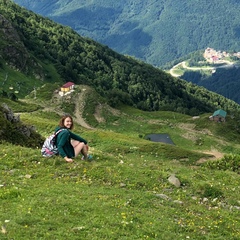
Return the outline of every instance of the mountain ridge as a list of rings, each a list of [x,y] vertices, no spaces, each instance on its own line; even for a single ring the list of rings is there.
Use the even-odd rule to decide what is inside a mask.
[[[44,83],[59,84],[70,81],[76,84],[83,84],[91,86],[103,97],[106,98],[111,106],[116,106],[120,104],[130,105],[146,111],[168,110],[195,115],[205,112],[211,112],[217,108],[222,108],[226,110],[237,109],[237,104],[221,96],[205,90],[183,80],[174,78],[169,74],[150,65],[130,57],[124,56],[88,38],[82,37],[70,28],[58,24],[52,21],[18,6],[14,3],[8,2],[9,6],[7,9],[4,4],[0,4],[0,8],[2,15],[11,22],[17,31],[21,39],[23,47],[27,49],[30,60],[22,74],[22,81],[15,81],[15,77],[17,65],[25,55],[21,54],[16,55],[17,63],[10,70],[11,57],[9,60],[8,48],[15,49],[22,51],[21,47],[15,45],[15,38],[8,42],[4,37],[4,28],[0,29],[3,43],[0,48],[0,52],[4,53],[1,73],[4,77],[4,72],[10,71],[8,83],[12,80],[12,85],[4,85],[2,95],[6,95],[11,89],[22,88],[28,84],[28,88],[32,88],[32,92],[36,88],[40,88]],[[49,93],[42,93],[45,95],[50,95],[49,89],[54,89],[55,85],[49,86],[44,88]],[[25,93],[30,91],[25,88]]]
[[[235,1],[219,0],[199,2],[190,2],[185,0],[180,2],[163,0],[147,2],[130,1],[107,1],[109,2],[95,0],[90,3],[84,0],[76,1],[68,1],[60,0],[51,4],[51,8],[48,13],[42,11],[43,2],[35,1],[15,0],[15,2],[27,8],[52,19],[57,22],[71,27],[81,35],[89,37],[110,47],[118,52],[136,57],[155,66],[161,66],[166,63],[192,52],[211,46],[217,49],[226,49],[239,51],[240,33],[240,27],[238,21],[238,13],[239,3]]]
[[[87,38],[81,37],[69,28],[56,24],[49,20],[17,6],[10,1],[0,1],[0,14],[5,16],[17,32],[23,44],[17,44],[15,40],[6,37],[0,21],[0,103],[6,103],[15,113],[20,114],[21,123],[14,124],[15,119],[12,115],[6,119],[6,113],[0,105],[0,148],[0,201],[4,207],[0,208],[1,238],[6,239],[137,239],[223,239],[235,240],[240,238],[239,203],[240,129],[240,120],[239,105],[222,96],[190,83],[173,77],[169,74],[130,57],[123,56],[102,45]],[[75,158],[73,163],[67,163],[60,155],[49,158],[42,157],[40,150],[44,138],[52,134],[64,112],[74,116],[74,133],[78,134],[88,141],[89,153],[93,155],[92,161],[82,161],[80,156]],[[175,145],[149,141],[143,137],[150,133],[169,134]],[[217,108],[222,108],[228,112],[225,122],[209,121],[209,115]],[[70,80],[75,83],[76,89],[69,94],[61,96],[57,93],[65,82]],[[29,60],[24,69],[17,68],[22,56]],[[79,115],[92,129],[87,128],[78,121]],[[8,99],[20,89],[19,99]],[[19,54],[13,55],[9,49],[15,49]],[[29,58],[24,54],[23,46],[26,48]],[[19,128],[29,135],[19,134]],[[35,133],[25,130],[28,125]],[[38,79],[39,68],[43,74]],[[14,61],[8,56],[15,57],[19,61]]]

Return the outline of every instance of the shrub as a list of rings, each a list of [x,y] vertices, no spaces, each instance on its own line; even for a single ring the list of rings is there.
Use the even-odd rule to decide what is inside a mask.
[[[214,161],[208,162],[205,165],[211,169],[222,170],[229,170],[235,172],[240,173],[240,155],[230,154],[226,155],[225,155],[222,159]]]
[[[223,197],[223,192],[221,190],[214,186],[208,183],[205,183],[198,186],[197,193],[199,193],[202,198],[206,197],[207,198],[213,198],[211,199]]]

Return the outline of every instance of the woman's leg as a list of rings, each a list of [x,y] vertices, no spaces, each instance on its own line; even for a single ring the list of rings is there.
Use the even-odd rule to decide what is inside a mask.
[[[84,157],[84,160],[87,160],[88,158],[88,146],[84,144],[83,148],[82,148],[81,152]]]
[[[87,155],[88,151],[87,150],[87,146],[82,142],[77,141],[75,140],[71,140],[71,143],[74,149],[75,155],[76,158],[81,152],[83,155],[85,160],[86,158],[87,160]]]

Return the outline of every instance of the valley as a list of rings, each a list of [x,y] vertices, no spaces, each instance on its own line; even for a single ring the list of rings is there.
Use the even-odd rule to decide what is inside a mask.
[[[214,0],[202,3],[195,1],[184,0],[177,2],[173,0],[153,1],[149,2],[139,1],[128,1],[124,0],[117,3],[115,0],[110,0],[106,2],[95,0],[88,2],[84,0],[72,1],[58,0],[60,1],[47,2],[34,0],[30,1],[22,0],[14,0],[14,2],[34,12],[51,19],[59,23],[70,27],[81,35],[95,40],[122,54],[134,57],[157,67],[160,67],[167,63],[184,56],[192,52],[203,49],[210,44],[214,49],[223,49],[239,51],[239,24],[238,20],[239,12],[239,5],[236,1],[220,0]],[[214,13],[216,16],[213,20]]]
[[[221,95],[175,77],[153,66],[128,55],[121,55],[108,47],[78,34],[70,28],[59,24],[16,5],[12,0],[0,1],[0,17],[7,25],[0,26],[0,84],[0,118],[0,204],[5,207],[0,208],[0,239],[47,239],[96,240],[117,239],[121,240],[188,239],[201,240],[205,239],[232,240],[240,239],[240,224],[239,220],[240,202],[239,194],[240,154],[240,115],[239,104]],[[42,157],[40,150],[46,137],[53,133],[62,115],[67,113],[73,116],[75,132],[88,141],[89,153],[94,157],[89,161],[84,161],[79,157],[74,158],[74,162],[68,164],[59,154],[49,158]],[[169,20],[164,9],[161,13],[154,3],[144,2],[137,4],[133,1],[114,1],[114,7],[130,3],[134,10],[132,16],[138,16],[139,10],[146,11],[145,3],[157,10],[157,18]],[[144,139],[150,134],[162,134],[170,137],[174,145]],[[93,1],[84,1],[90,8],[91,17],[101,10],[105,18],[107,12],[114,16],[111,8],[101,8],[92,6]],[[33,1],[24,2],[37,6],[40,2],[42,9],[49,13],[56,1]],[[187,12],[189,1],[183,3],[167,1],[169,7],[176,7],[177,14],[180,10]],[[208,119],[218,109],[223,109],[227,114],[222,122]],[[77,1],[57,1],[63,11],[70,10],[64,5],[70,2],[74,8],[83,1]],[[173,73],[178,74],[181,68],[189,66],[187,60],[182,60],[178,70],[174,69]],[[178,24],[178,33],[170,25],[166,26],[179,40],[178,35],[182,30]],[[128,29],[135,28],[136,24],[127,24]],[[111,4],[106,1],[97,1],[98,4]],[[139,31],[134,31],[142,42]],[[8,34],[9,27],[15,34]],[[75,16],[79,17],[80,12],[76,11]],[[15,92],[19,84],[20,92]],[[167,46],[174,46],[173,41]],[[163,43],[162,48],[168,49]]]

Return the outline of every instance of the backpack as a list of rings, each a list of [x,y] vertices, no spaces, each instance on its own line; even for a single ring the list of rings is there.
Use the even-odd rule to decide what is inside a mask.
[[[46,138],[46,139],[43,144],[41,151],[42,156],[46,157],[50,157],[54,155],[58,154],[58,150],[56,145],[55,145],[57,134],[66,129],[61,129],[59,130],[55,133]]]

